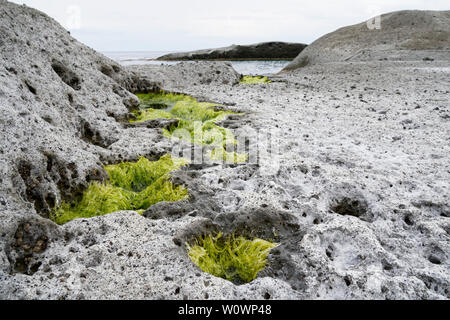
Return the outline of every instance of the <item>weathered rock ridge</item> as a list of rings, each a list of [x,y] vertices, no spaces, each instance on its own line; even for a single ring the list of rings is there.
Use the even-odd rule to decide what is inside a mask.
[[[406,61],[427,59],[450,60],[450,11],[417,11],[401,11],[383,14],[377,27],[378,21],[372,20],[355,25],[345,27],[324,36],[314,42],[298,55],[291,64],[286,67],[284,71],[296,69],[308,65],[331,62],[354,61],[370,61],[385,60]]]

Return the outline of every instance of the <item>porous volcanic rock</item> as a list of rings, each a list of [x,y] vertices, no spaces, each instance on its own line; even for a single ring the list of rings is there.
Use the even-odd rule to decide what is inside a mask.
[[[391,61],[343,62],[311,66],[272,78],[273,82],[254,85],[231,85],[237,77],[230,70],[208,83],[189,81],[195,68],[180,66],[177,70],[190,69],[180,87],[174,79],[176,72],[164,66],[156,70],[163,90],[174,91],[183,86],[182,92],[208,101],[221,102],[246,114],[232,116],[220,123],[233,132],[250,157],[250,162],[241,164],[195,163],[171,174],[173,182],[189,189],[189,198],[177,203],[158,203],[140,215],[135,212],[118,212],[90,219],[77,219],[59,227],[46,217],[51,208],[65,198],[73,199],[93,180],[105,180],[102,165],[138,159],[141,155],[153,160],[170,151],[175,140],[164,137],[159,126],[168,125],[163,121],[131,126],[121,122],[138,103],[131,92],[155,90],[151,69],[126,70],[79,43],[54,21],[36,10],[0,1],[1,20],[0,107],[0,299],[449,299],[450,231],[450,174],[448,132],[450,115],[449,102],[450,67],[447,61]],[[269,255],[267,266],[252,283],[237,285],[201,271],[188,257],[186,243],[197,236],[219,231],[261,237],[280,244]],[[229,84],[222,84],[224,74],[230,74]],[[205,61],[197,67],[213,71]],[[218,63],[219,70],[229,70]]]
[[[182,90],[187,87],[199,85],[234,85],[240,82],[241,75],[233,69],[232,65],[228,62],[213,61],[196,61],[194,62],[183,62],[173,65],[137,65],[125,67],[129,70],[140,76],[141,81],[156,83],[160,86],[166,88],[171,88],[177,90]]]
[[[387,60],[406,61],[427,59],[444,60],[450,60],[450,11],[424,11],[413,10],[393,12],[381,15],[378,28],[378,21],[374,19],[356,25],[344,27],[326,35],[315,41],[297,56],[283,71],[296,69],[308,65],[321,63],[345,61],[366,61]]]
[[[130,111],[138,107],[139,101],[129,90],[158,90],[155,84],[143,82],[114,62],[77,41],[64,29],[51,18],[36,10],[2,1],[0,5],[0,44],[1,48],[0,73],[1,144],[0,148],[2,205],[9,210],[31,204],[30,210],[46,217],[56,204],[79,194],[89,181],[106,179],[100,160],[100,153],[108,154],[110,146],[121,139],[120,130],[122,126],[119,121],[129,117]]]
[[[271,295],[275,298],[286,299],[295,295],[285,282],[271,278],[261,278],[251,284],[238,288],[231,283],[202,272],[190,260],[185,249],[173,243],[174,235],[201,218],[187,216],[177,221],[147,219],[134,212],[121,212],[91,219],[78,219],[59,227],[47,218],[53,209],[64,200],[70,201],[78,198],[91,181],[103,181],[107,179],[103,165],[125,161],[136,161],[140,155],[155,160],[172,149],[172,142],[163,136],[161,128],[167,124],[155,122],[150,125],[130,126],[126,121],[140,102],[133,93],[159,90],[159,85],[121,66],[77,41],[55,21],[40,11],[1,0],[0,5],[0,114],[0,299],[112,299],[121,297],[126,299],[191,298],[239,299],[263,297],[268,291],[276,290]],[[204,68],[221,80],[210,83],[223,83],[228,76],[229,87],[241,77],[228,65],[222,63]],[[165,77],[161,72],[160,82],[170,84],[174,76],[169,72]]]

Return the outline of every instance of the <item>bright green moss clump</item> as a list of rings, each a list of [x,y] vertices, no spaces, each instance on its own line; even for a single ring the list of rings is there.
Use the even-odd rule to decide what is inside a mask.
[[[51,216],[52,220],[59,224],[63,224],[78,218],[87,218],[104,215],[113,212],[125,210],[142,211],[154,204],[163,201],[178,201],[187,197],[188,193],[186,189],[179,186],[175,187],[169,180],[170,172],[177,170],[189,162],[186,160],[173,158],[169,155],[165,155],[158,161],[152,162],[142,156],[137,163],[123,163],[116,165],[105,166],[105,169],[109,176],[110,181],[105,183],[94,182],[90,184],[79,202],[71,204],[67,203],[63,203]]]
[[[215,147],[225,148],[227,144],[237,145],[237,141],[229,129],[222,128],[211,121],[204,122],[194,121],[180,120],[177,126],[171,126],[168,130],[164,130],[164,134],[168,137],[175,138],[179,138],[200,145],[217,146]]]
[[[151,120],[162,119],[170,119],[175,118],[175,116],[168,112],[163,110],[151,109],[147,109],[149,110],[141,111],[136,113],[136,120],[132,120],[129,122],[133,123],[142,122]]]
[[[164,118],[169,119],[173,118],[188,121],[213,122],[218,122],[224,120],[226,116],[234,113],[230,111],[217,111],[213,109],[218,105],[216,104],[205,102],[198,102],[195,98],[184,95],[175,95],[171,93],[151,93],[147,94],[139,94],[137,95],[141,102],[141,110],[137,116],[137,120],[133,120],[132,122],[140,122],[148,120],[159,119]]]
[[[187,245],[189,258],[204,271],[216,276],[235,282],[242,282],[246,283],[250,282],[256,278],[258,273],[264,269],[269,251],[277,246],[277,244],[260,239],[249,240],[241,236],[240,237],[230,236],[224,238],[221,232],[216,237],[210,236],[205,236],[198,239],[196,244],[192,246]]]
[[[185,95],[169,93],[161,92],[163,93],[152,93],[136,94],[141,103],[141,109],[146,109],[150,108],[155,109],[162,109],[169,110],[175,106],[177,102],[183,101],[196,100],[193,98]]]
[[[177,125],[164,130],[164,135],[170,138],[179,138],[200,145],[205,145],[223,149],[226,155],[225,148],[229,145],[237,146],[237,141],[230,130],[217,125],[217,123],[224,120],[227,116],[235,113],[228,111],[216,110],[217,105],[212,103],[204,102],[198,102],[195,98],[184,95],[177,95],[169,93],[138,94],[138,96],[141,101],[141,111],[136,114],[137,118],[131,122],[139,122],[158,119],[178,119],[179,121]],[[215,157],[211,157],[212,160],[222,160],[229,162],[228,160],[236,160],[231,162],[239,163],[247,161],[247,155],[243,154],[236,154],[236,156]],[[217,153],[217,150],[210,154]]]
[[[247,161],[248,159],[248,155],[246,154],[241,154],[234,152],[228,152],[226,151],[222,148],[215,148],[210,152],[209,156],[212,160],[216,160],[220,161],[221,160],[226,162],[235,163],[243,163]]]
[[[241,84],[250,84],[248,85],[257,84],[269,83],[272,82],[268,80],[268,77],[262,76],[243,76],[241,80],[240,81]]]

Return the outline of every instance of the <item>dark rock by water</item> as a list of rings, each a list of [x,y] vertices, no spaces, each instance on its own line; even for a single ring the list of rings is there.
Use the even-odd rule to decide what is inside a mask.
[[[250,45],[234,45],[227,47],[221,48],[200,50],[188,52],[172,53],[158,58],[157,60],[173,61],[190,60],[256,60],[260,59],[273,60],[293,59],[308,46],[306,44],[298,43],[274,42],[266,42]]]

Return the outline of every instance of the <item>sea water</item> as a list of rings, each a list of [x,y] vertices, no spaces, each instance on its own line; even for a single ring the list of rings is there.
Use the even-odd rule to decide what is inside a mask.
[[[134,52],[103,52],[103,54],[124,66],[133,65],[143,65],[147,64],[162,65],[162,64],[171,65],[179,63],[175,61],[157,61],[156,58],[172,52],[162,51],[138,51]],[[233,67],[238,73],[246,75],[271,75],[277,73],[290,63],[290,61],[284,60],[269,61],[263,60],[257,60],[253,61],[230,61]]]

